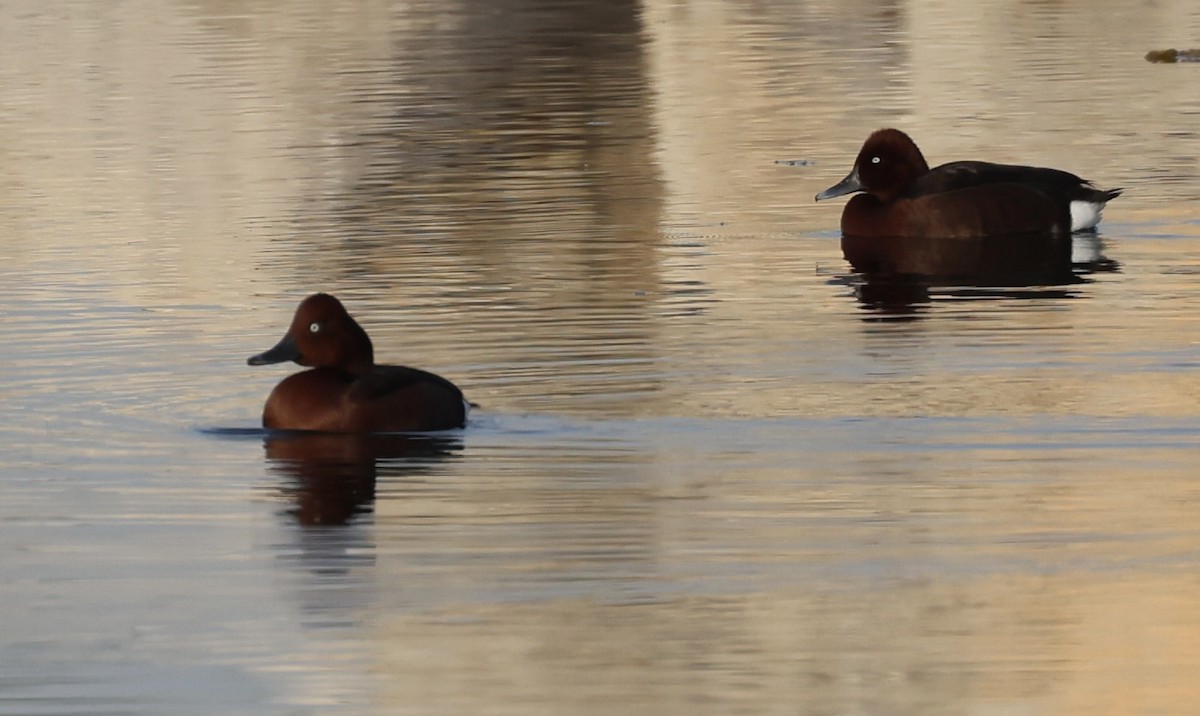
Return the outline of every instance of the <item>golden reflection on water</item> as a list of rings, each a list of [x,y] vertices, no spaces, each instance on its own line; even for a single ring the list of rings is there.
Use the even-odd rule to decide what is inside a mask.
[[[1198,624],[1187,605],[1198,595],[1189,566],[1197,554],[1192,512],[1197,490],[1185,486],[1189,449],[1165,447],[1134,463],[1099,435],[1094,449],[1045,451],[1036,433],[1023,443],[949,449],[914,426],[909,449],[868,449],[851,465],[808,447],[795,450],[804,467],[783,469],[757,451],[737,460],[710,446],[688,469],[654,480],[638,476],[652,469],[637,461],[564,472],[561,467],[588,455],[563,455],[556,485],[549,474],[494,474],[442,489],[441,514],[468,528],[429,534],[428,503],[385,502],[376,523],[382,539],[376,662],[384,701],[426,711],[490,712],[499,696],[534,713],[612,713],[651,707],[671,713],[726,713],[739,710],[842,712],[960,713],[965,708],[1077,714],[1175,710],[1198,694],[1188,672],[1199,656],[1190,636]],[[521,576],[507,571],[520,554]],[[625,486],[600,475],[625,475]],[[426,604],[423,589],[441,597]],[[412,584],[414,571],[429,580]]]
[[[1198,596],[1194,581],[1180,574],[1155,575],[1136,585],[1120,582],[1097,585],[1087,577],[1065,574],[992,577],[965,584],[947,581],[905,583],[877,592],[810,591],[670,599],[656,604],[598,604],[584,598],[543,605],[468,608],[415,617],[393,617],[380,625],[383,636],[378,668],[384,682],[381,701],[403,708],[450,712],[509,712],[496,697],[516,698],[524,713],[621,713],[650,708],[669,714],[754,712],[957,714],[969,703],[974,712],[1082,714],[1181,713],[1200,696],[1191,671],[1200,656],[1191,636],[1200,626],[1190,606]],[[1146,610],[1113,613],[1113,603],[1137,603]]]
[[[1184,712],[1196,701],[1194,473],[1197,237],[1194,67],[1149,65],[1141,55],[1200,33],[1200,15],[1191,4],[1049,3],[542,3],[129,3],[0,3],[0,285],[7,380],[0,384],[5,622],[10,625],[0,709],[97,710],[152,713],[181,699],[197,710],[306,712],[517,713],[1091,713]],[[932,291],[895,312],[871,304],[847,277],[836,231],[840,206],[811,204],[812,193],[844,175],[865,134],[887,124],[909,130],[933,162],[972,157],[1058,166],[1127,192],[1108,208],[1099,239],[1119,269],[1047,292]],[[269,388],[292,368],[250,372],[242,358],[278,336],[297,298],[316,289],[338,293],[374,338],[378,357],[444,373],[481,405],[468,430],[426,454],[334,440],[291,444],[250,434]]]

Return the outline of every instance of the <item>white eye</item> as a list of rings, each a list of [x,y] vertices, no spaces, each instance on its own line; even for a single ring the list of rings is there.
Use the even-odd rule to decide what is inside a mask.
[[[311,333],[317,333],[320,331],[321,327],[320,323],[316,322],[310,323],[309,329]]]
[[[873,156],[870,160],[872,164],[878,164],[881,162],[881,158],[878,156]]]

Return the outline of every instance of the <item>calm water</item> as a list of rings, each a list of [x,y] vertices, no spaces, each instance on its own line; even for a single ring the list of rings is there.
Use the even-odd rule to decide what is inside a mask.
[[[1200,699],[1200,458],[1200,67],[1145,63],[1146,50],[1195,46],[1200,14],[1194,3],[668,2],[41,3],[0,3],[0,357],[0,714],[1190,714]],[[940,290],[907,305],[881,305],[849,274],[837,241],[841,202],[813,204],[812,195],[843,177],[867,132],[890,124],[911,132],[932,162],[968,157],[1058,166],[1124,189],[1086,251],[1104,259],[1076,285],[1013,291]],[[249,368],[244,359],[276,342],[300,297],[318,289],[338,294],[375,337],[377,356],[442,372],[480,404],[466,431],[416,440],[269,439],[256,429],[264,396],[293,367]]]

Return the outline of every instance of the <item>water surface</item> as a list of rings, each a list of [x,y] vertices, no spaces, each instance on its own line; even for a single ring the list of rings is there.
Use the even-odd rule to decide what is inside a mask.
[[[1187,713],[1197,698],[1200,537],[1196,472],[1198,369],[1200,81],[1196,66],[1145,63],[1146,50],[1195,44],[1200,13],[1188,3],[765,3],[296,3],[255,4],[117,2],[0,5],[0,297],[6,377],[0,384],[0,713],[822,714]],[[933,163],[966,157],[1057,166],[1125,191],[1081,250],[1100,260],[1069,285],[938,289],[898,302],[877,300],[842,260],[837,231],[841,204],[810,198],[845,175],[863,137],[881,125],[905,128]],[[302,296],[317,289],[338,294],[373,336],[378,357],[431,369],[456,381],[479,406],[466,430],[419,439],[281,438],[257,430],[263,398],[292,367],[248,368],[245,358],[274,344]]]

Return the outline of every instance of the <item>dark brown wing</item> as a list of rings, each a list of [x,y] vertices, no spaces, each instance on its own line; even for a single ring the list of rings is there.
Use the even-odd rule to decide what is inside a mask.
[[[374,366],[369,372],[358,377],[348,393],[349,402],[357,406],[348,412],[359,431],[387,432],[426,431],[460,428],[465,425],[467,406],[460,389],[448,380],[429,372],[407,366]]]
[[[957,161],[936,167],[920,177],[912,184],[906,196],[913,198],[991,184],[1002,183],[1020,184],[1040,191],[1053,198],[1067,202],[1077,200],[1090,201],[1103,203],[1119,195],[1121,190],[1101,190],[1080,177],[1065,171],[1050,168],[999,164],[975,161]]]
[[[425,382],[450,393],[462,400],[462,391],[450,381],[434,373],[411,367],[390,365],[375,365],[371,371],[358,377],[352,392],[352,399],[358,401],[373,401],[382,399],[394,393]]]

